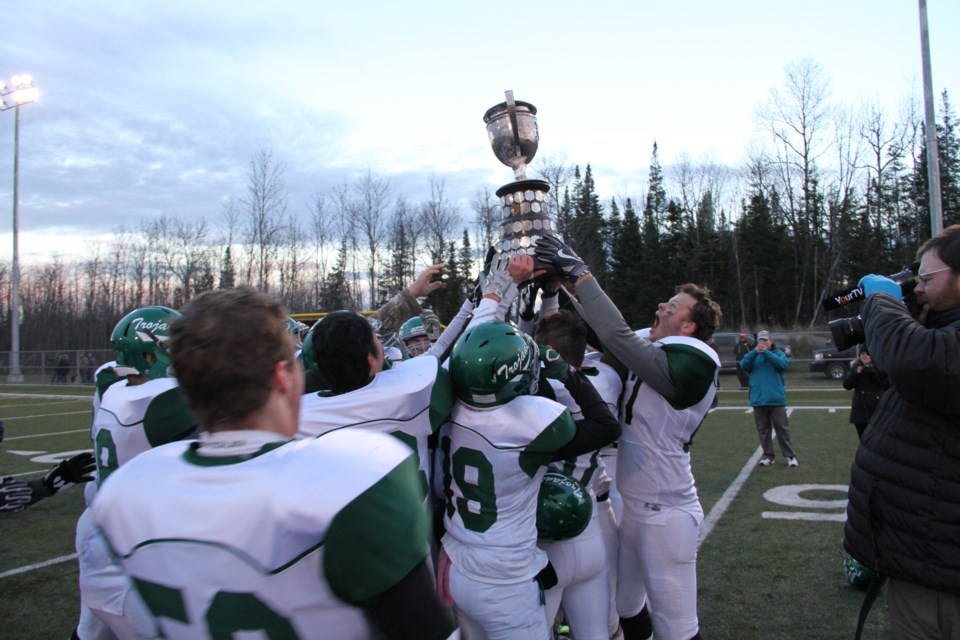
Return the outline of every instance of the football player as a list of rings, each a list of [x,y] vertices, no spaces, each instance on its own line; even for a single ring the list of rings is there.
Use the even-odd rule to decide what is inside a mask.
[[[189,640],[233,637],[442,639],[457,635],[437,598],[426,562],[428,528],[414,454],[396,439],[355,429],[343,429],[320,438],[296,439],[304,378],[285,324],[282,304],[249,287],[207,292],[193,299],[172,329],[172,360],[183,390],[203,429],[199,440],[155,447],[114,472],[99,492],[93,508],[97,524],[149,608],[165,637]]]
[[[93,433],[97,470],[97,490],[101,489],[117,469],[152,447],[189,437],[196,431],[196,422],[178,388],[177,380],[169,375],[170,357],[167,345],[171,323],[180,314],[169,307],[151,306],[134,310],[119,321],[110,337],[115,359],[111,367],[101,367],[97,373]],[[109,638],[155,637],[153,624],[132,589],[132,585],[111,561],[109,553],[95,533],[92,521],[92,513],[88,507],[78,520],[76,540],[80,568],[81,618],[74,635],[81,640]]]
[[[610,484],[598,449],[554,464],[584,486],[590,500],[597,503],[586,529],[574,537],[558,541],[541,541],[539,546],[545,551],[558,576],[558,585],[546,592],[545,610],[548,623],[553,621],[561,604],[567,621],[577,639],[606,640],[616,633],[619,621],[611,619],[612,587],[609,575],[611,558],[616,558],[616,523],[608,502]],[[556,311],[551,303],[557,297],[548,295],[541,308],[541,318],[536,327],[535,339],[542,349],[553,348],[574,371],[582,370],[587,344],[587,330],[582,320],[572,311]],[[575,416],[581,415],[581,410],[565,387],[557,379],[549,379],[550,384],[558,402],[562,403]],[[610,417],[617,415],[610,408],[609,401],[601,395]],[[588,376],[591,381],[597,377]]]
[[[536,258],[563,273],[582,304],[581,314],[596,333],[608,353],[618,359],[629,371],[620,412],[623,433],[618,446],[617,486],[623,499],[623,515],[620,525],[620,554],[617,599],[625,639],[649,638],[650,627],[643,596],[647,595],[657,637],[663,640],[689,640],[701,638],[697,613],[696,559],[703,514],[692,473],[688,448],[709,409],[714,405],[720,361],[715,351],[706,344],[721,321],[721,309],[704,288],[691,284],[682,285],[669,301],[659,304],[652,328],[635,334],[589,272],[588,266],[565,243],[553,236],[543,236],[537,241]]]
[[[441,431],[445,504],[443,548],[438,569],[440,591],[455,605],[462,630],[470,638],[506,637],[512,633],[523,633],[525,637],[548,637],[547,624],[542,605],[542,590],[555,584],[556,578],[548,564],[546,554],[537,547],[536,513],[539,489],[549,463],[593,450],[617,438],[619,427],[593,389],[578,375],[567,375],[567,385],[594,429],[576,422],[564,405],[536,395],[541,366],[538,346],[511,323],[495,320],[469,326],[454,346],[450,362],[450,373],[457,399],[450,420]],[[489,282],[480,308],[499,305],[505,285]]]

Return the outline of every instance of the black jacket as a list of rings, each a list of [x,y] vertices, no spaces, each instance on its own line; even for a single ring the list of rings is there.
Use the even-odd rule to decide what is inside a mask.
[[[854,424],[867,424],[879,404],[880,399],[884,392],[890,386],[887,377],[872,363],[865,365],[858,361],[854,361],[843,380],[843,388],[854,391],[851,403],[851,409],[849,421]]]
[[[884,294],[876,294],[867,299],[861,311],[869,351],[876,365],[887,374],[891,386],[884,394],[857,451],[852,471],[843,546],[853,557],[882,574],[918,583],[930,588],[960,594],[960,307],[930,316],[925,326],[910,316],[904,305]]]

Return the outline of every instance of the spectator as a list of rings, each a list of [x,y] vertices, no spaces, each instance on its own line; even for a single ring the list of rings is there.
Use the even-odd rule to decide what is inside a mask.
[[[740,332],[738,341],[734,346],[734,356],[737,362],[736,367],[736,371],[739,382],[742,389],[748,389],[750,376],[741,366],[740,361],[750,350],[750,346],[747,340],[747,335]]]
[[[843,546],[855,559],[886,578],[886,599],[893,638],[957,638],[960,625],[960,487],[960,276],[960,225],[954,224],[936,235],[919,249],[919,280],[914,291],[923,311],[915,318],[901,301],[901,287],[888,278],[871,274],[859,281],[867,297],[860,311],[868,349],[877,367],[888,376],[890,384],[862,437],[852,468]]]
[[[786,407],[786,397],[783,373],[789,365],[789,359],[783,351],[778,349],[771,339],[768,331],[759,331],[757,338],[757,345],[740,360],[740,365],[749,374],[750,400],[763,454],[758,464],[762,466],[771,466],[775,461],[771,434],[774,430],[781,452],[791,468],[799,465],[793,449]]]
[[[878,405],[883,392],[890,386],[885,374],[874,365],[866,347],[863,347],[857,359],[853,360],[843,381],[843,388],[854,391],[851,403],[851,409],[849,421],[856,427],[858,439],[862,440],[864,431]]]

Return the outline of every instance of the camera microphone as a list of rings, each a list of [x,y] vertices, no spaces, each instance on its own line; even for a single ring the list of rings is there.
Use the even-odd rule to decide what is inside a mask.
[[[832,294],[823,299],[821,303],[825,311],[831,311],[865,298],[862,287],[855,287],[844,291]],[[916,278],[919,268],[919,262],[915,262],[898,273],[886,276],[901,286],[904,296],[909,295],[916,283]]]

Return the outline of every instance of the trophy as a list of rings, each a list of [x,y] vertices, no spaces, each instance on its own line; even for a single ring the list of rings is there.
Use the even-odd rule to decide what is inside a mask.
[[[515,181],[501,187],[495,192],[500,202],[501,221],[499,229],[499,238],[494,245],[496,253],[511,256],[523,253],[533,256],[536,240],[543,234],[558,235],[556,224],[550,214],[546,195],[549,191],[549,185],[544,180],[526,179],[526,167],[536,154],[539,138],[536,117],[537,109],[530,103],[514,100],[513,91],[505,91],[506,101],[488,109],[484,116],[489,141],[497,158],[505,165],[513,169]]]

